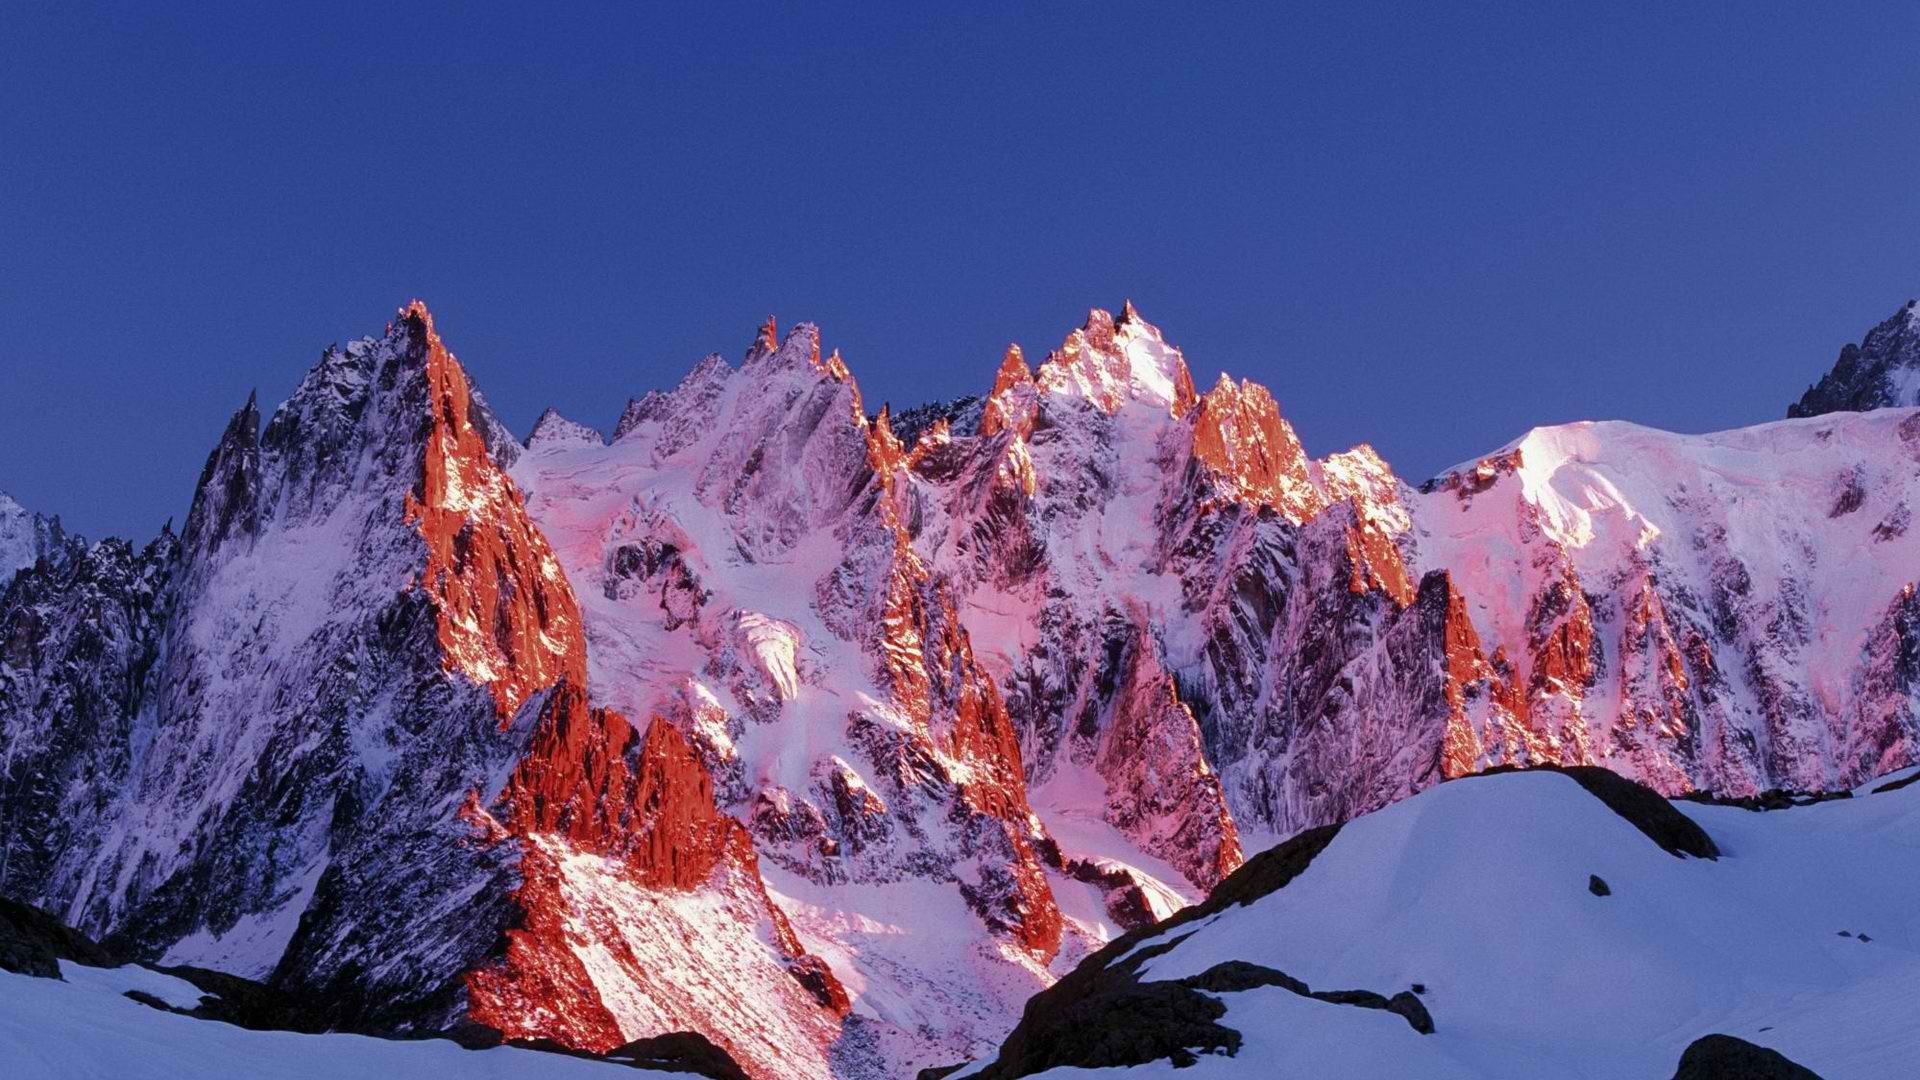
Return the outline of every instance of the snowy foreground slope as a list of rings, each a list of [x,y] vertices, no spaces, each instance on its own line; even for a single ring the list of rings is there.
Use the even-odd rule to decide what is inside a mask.
[[[1453,781],[1343,826],[1280,886],[1202,917],[1133,935],[1075,975],[1107,982],[1078,1000],[1037,998],[1006,1058],[956,1074],[1007,1077],[1031,1074],[1033,1065],[1097,1052],[1077,1033],[1107,1025],[1160,1038],[1128,1068],[1041,1068],[1047,1077],[1414,1077],[1470,1080],[1667,1077],[1694,1039],[1721,1032],[1773,1049],[1828,1079],[1911,1076],[1920,1046],[1913,1008],[1920,991],[1920,785],[1768,812],[1679,802],[1672,807],[1703,829],[1720,853],[1713,859],[1675,855],[1565,773],[1528,772]],[[1424,1034],[1403,1013],[1314,999],[1301,990],[1370,990],[1387,998],[1413,989],[1432,1031]],[[1135,1003],[1181,979],[1202,989],[1179,991],[1199,1008],[1177,1021],[1178,1003],[1145,1010]]]
[[[134,965],[108,969],[62,962],[62,979],[38,978],[0,971],[0,1058],[12,1080],[181,1080],[185,1078],[242,1078],[249,1080],[386,1080],[404,1077],[426,1080],[606,1080],[630,1074],[617,1065],[516,1048],[466,1050],[447,1040],[400,1041],[345,1034],[316,1035],[250,1030],[228,1024],[167,1013],[123,996],[130,990],[150,995],[174,1007],[192,1008],[202,992],[186,981]],[[662,1077],[694,1074],[649,1072],[643,1075]]]

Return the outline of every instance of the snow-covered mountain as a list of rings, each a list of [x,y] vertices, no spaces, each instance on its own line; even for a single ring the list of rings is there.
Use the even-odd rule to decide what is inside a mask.
[[[608,438],[549,409],[521,444],[499,423],[416,303],[379,336],[329,350],[271,417],[249,400],[211,453],[184,528],[142,547],[51,536],[0,595],[0,813],[8,820],[0,893],[36,903],[141,958],[229,969],[329,1003],[340,1026],[411,1033],[471,1024],[598,1051],[662,1031],[700,1031],[761,1077],[889,1076],[991,1053],[1029,998],[1117,936],[1202,899],[1255,852],[1496,764],[1602,765],[1668,793],[1846,788],[1920,758],[1920,629],[1908,519],[1920,492],[1920,411],[1837,414],[1706,436],[1675,436],[1617,423],[1543,429],[1415,490],[1366,446],[1312,460],[1266,388],[1222,375],[1202,394],[1181,352],[1132,308],[1094,312],[1036,367],[1010,347],[984,394],[901,413],[869,412],[850,368],[811,325],[762,328],[737,366],[710,355],[678,384],[630,400]]]
[[[1545,1076],[1627,1080],[1671,1075],[1684,1055],[1704,1061],[1743,1053],[1736,1039],[1810,1069],[1704,1068],[1681,1077],[1889,1077],[1910,1075],[1920,1039],[1910,1006],[1920,988],[1920,940],[1910,896],[1920,876],[1920,789],[1911,770],[1841,799],[1762,812],[1738,806],[1670,802],[1600,770],[1537,771],[1456,780],[1345,824],[1313,830],[1252,860],[1204,905],[1120,939],[1034,1001],[1002,1050],[951,1077],[1093,1077],[1123,1065],[1127,1077],[1402,1077],[1521,1080]]]
[[[5,594],[9,649],[0,689],[5,724],[6,820],[39,825],[9,831],[0,892],[34,902],[133,955],[227,969],[328,1001],[341,1025],[404,1032],[480,1022],[515,1037],[536,1033],[594,1050],[697,1025],[763,1074],[820,1075],[843,995],[826,966],[804,952],[766,893],[742,829],[715,809],[709,778],[675,727],[633,725],[586,703],[584,637],[572,589],[499,464],[500,432],[419,305],[402,312],[384,336],[330,350],[265,425],[251,400],[235,416],[209,459],[184,530],[139,554],[106,543],[20,575]]]
[[[1913,505],[1920,504],[1920,411],[1900,409],[1830,415],[1702,436],[1679,436],[1622,423],[1584,423],[1537,430],[1503,450],[1430,483],[1416,504],[1412,546],[1423,564],[1445,567],[1466,600],[1478,649],[1494,672],[1488,716],[1468,734],[1474,767],[1511,762],[1599,763],[1674,795],[1697,789],[1742,796],[1777,787],[1802,790],[1843,789],[1920,757],[1920,603],[1913,594],[1920,539],[1908,532]]]
[[[4,589],[14,574],[33,565],[39,559],[58,552],[65,545],[65,535],[57,517],[51,518],[30,511],[4,492],[0,492],[0,589]]]

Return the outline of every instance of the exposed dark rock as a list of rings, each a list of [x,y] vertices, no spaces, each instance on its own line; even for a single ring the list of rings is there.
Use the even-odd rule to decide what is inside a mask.
[[[1433,1034],[1436,1028],[1430,1014],[1421,1000],[1412,992],[1402,991],[1389,998],[1385,1007],[1389,1011],[1405,1017],[1416,1032],[1423,1034]]]
[[[1652,789],[1623,777],[1607,769],[1591,766],[1573,766],[1563,770],[1584,788],[1675,857],[1690,856],[1707,859],[1717,859],[1720,851],[1705,830]]]
[[[136,1002],[164,1012],[175,1012],[179,1011],[155,995],[137,989],[124,991],[123,996]]]
[[[1238,992],[1265,986],[1276,986],[1296,994],[1331,1003],[1389,1011],[1405,1017],[1417,1033],[1430,1034],[1435,1030],[1432,1018],[1422,1002],[1412,993],[1403,991],[1391,997],[1365,990],[1313,991],[1306,983],[1283,972],[1248,962],[1235,960],[1223,962],[1198,975],[1179,980],[1182,985],[1212,993]]]
[[[1552,771],[1567,775],[1664,849],[1677,857],[1690,856],[1716,860],[1720,851],[1704,829],[1652,789],[1598,766],[1570,766],[1540,765],[1524,770],[1514,766],[1499,766],[1474,775],[1483,777],[1522,771]]]
[[[1180,980],[1186,986],[1214,993],[1238,992],[1265,986],[1278,986],[1305,997],[1311,994],[1307,984],[1280,971],[1244,961],[1235,960],[1221,963],[1200,974]]]
[[[1920,780],[1920,769],[1910,775],[1901,779],[1882,784],[1873,788],[1871,793],[1876,794],[1894,791],[1910,786]]]
[[[109,967],[117,965],[122,961],[90,938],[35,907],[0,897],[0,970],[37,977],[61,978],[58,961],[63,960],[90,966]]]
[[[636,1040],[602,1053],[570,1047],[553,1039],[541,1038],[504,1040],[499,1031],[483,1024],[469,1021],[439,1034],[467,1049],[480,1050],[506,1045],[518,1049],[558,1054],[593,1061],[605,1061],[639,1070],[691,1074],[718,1080],[751,1080],[750,1076],[726,1050],[697,1032],[674,1032]]]
[[[160,966],[152,969],[188,982],[202,991],[203,998],[196,1008],[169,1010],[198,1018],[224,1022],[248,1029],[319,1033],[329,1029],[320,1012],[298,998],[256,981],[219,971],[187,966]]]
[[[1859,345],[1844,345],[1832,370],[1808,389],[1798,402],[1788,407],[1788,418],[1809,417],[1839,411],[1858,411],[1917,404],[1902,394],[1898,374],[1920,367],[1920,304],[1910,300],[1894,315],[1872,329]]]
[[[1341,827],[1336,824],[1310,829],[1251,859],[1221,882],[1201,904],[1184,909],[1161,925],[1166,928],[1217,913],[1232,905],[1245,905],[1281,889],[1307,868],[1311,861],[1332,842]]]
[[[1588,886],[1589,892],[1598,897],[1610,896],[1612,891],[1609,885],[1597,875],[1590,875]]]
[[[1251,859],[1223,880],[1202,903],[1188,907],[1155,925],[1127,932],[1094,954],[1052,986],[1029,999],[1021,1019],[981,1077],[1007,1080],[1060,1066],[1113,1067],[1164,1059],[1192,1061],[1195,1050],[1232,1052],[1240,1046],[1240,1034],[1215,1023],[1225,1007],[1198,989],[1172,982],[1140,983],[1137,969],[1148,960],[1175,947],[1184,935],[1151,945],[1143,944],[1184,924],[1277,891],[1305,869],[1338,833],[1338,825],[1311,829]]]
[[[254,1030],[281,1030],[316,1034],[327,1029],[317,1012],[293,997],[255,981],[227,973],[188,966],[149,966],[151,970],[189,982],[203,993],[199,1005],[189,1009],[177,1008],[150,994],[130,990],[125,996],[154,1008],[202,1019],[219,1021]],[[37,908],[0,897],[0,969],[28,975],[60,978],[58,961],[63,960],[91,967],[118,967],[129,960]]]
[[[1847,790],[1820,792],[1771,789],[1757,795],[1747,796],[1724,796],[1702,791],[1693,791],[1680,797],[1684,800],[1705,805],[1731,806],[1758,812],[1788,809],[1828,801],[1852,798],[1851,792]]]
[[[1673,1080],[1821,1080],[1817,1074],[1774,1051],[1725,1034],[1711,1034],[1696,1040],[1684,1052]]]
[[[637,1068],[665,1071],[689,1072],[716,1080],[751,1080],[744,1069],[723,1049],[699,1033],[689,1031],[669,1033],[633,1041],[607,1052],[607,1060]]]

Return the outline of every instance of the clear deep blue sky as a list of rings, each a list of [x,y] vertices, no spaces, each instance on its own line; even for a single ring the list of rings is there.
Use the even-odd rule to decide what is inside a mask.
[[[0,487],[90,533],[148,534],[184,510],[207,449],[251,388],[278,402],[327,343],[376,332],[409,297],[426,298],[450,344],[511,425],[524,432],[544,405],[607,429],[629,395],[671,383],[706,351],[738,357],[762,316],[814,320],[849,359],[873,408],[984,390],[1009,339],[1037,358],[1095,307],[1132,299],[1185,350],[1203,385],[1223,369],[1268,383],[1315,454],[1368,440],[1412,480],[1501,444],[1533,425],[1602,416],[1699,431],[1771,420],[1854,339],[1920,289],[1920,6],[1594,4],[1496,4],[1442,13],[1423,5],[1127,6],[874,5],[871,9],[501,5],[392,10],[330,3],[295,12],[140,5],[83,12],[0,2]]]

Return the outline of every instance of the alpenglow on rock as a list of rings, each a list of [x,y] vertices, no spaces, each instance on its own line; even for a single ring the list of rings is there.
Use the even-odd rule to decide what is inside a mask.
[[[549,410],[523,445],[494,416],[417,304],[381,335],[330,349],[278,409],[240,408],[212,451],[182,531],[143,545],[50,541],[0,593],[0,734],[5,735],[1,887],[142,958],[225,968],[328,1000],[339,1024],[410,1034],[468,1024],[591,1050],[685,1029],[710,1037],[758,1077],[881,1077],[979,1056],[1008,1033],[1027,1000],[1115,936],[1193,904],[1261,849],[1494,765],[1602,764],[1668,794],[1842,788],[1913,761],[1920,750],[1920,541],[1909,528],[1920,489],[1920,410],[1822,416],[1694,437],[1611,423],[1547,427],[1414,489],[1367,445],[1313,459],[1285,417],[1284,396],[1243,378],[1194,379],[1182,352],[1131,306],[1093,313],[1035,365],[1017,346],[982,362],[982,397],[870,414],[850,366],[811,324],[762,326],[737,364],[712,354],[669,390],[637,390],[606,438]]]

